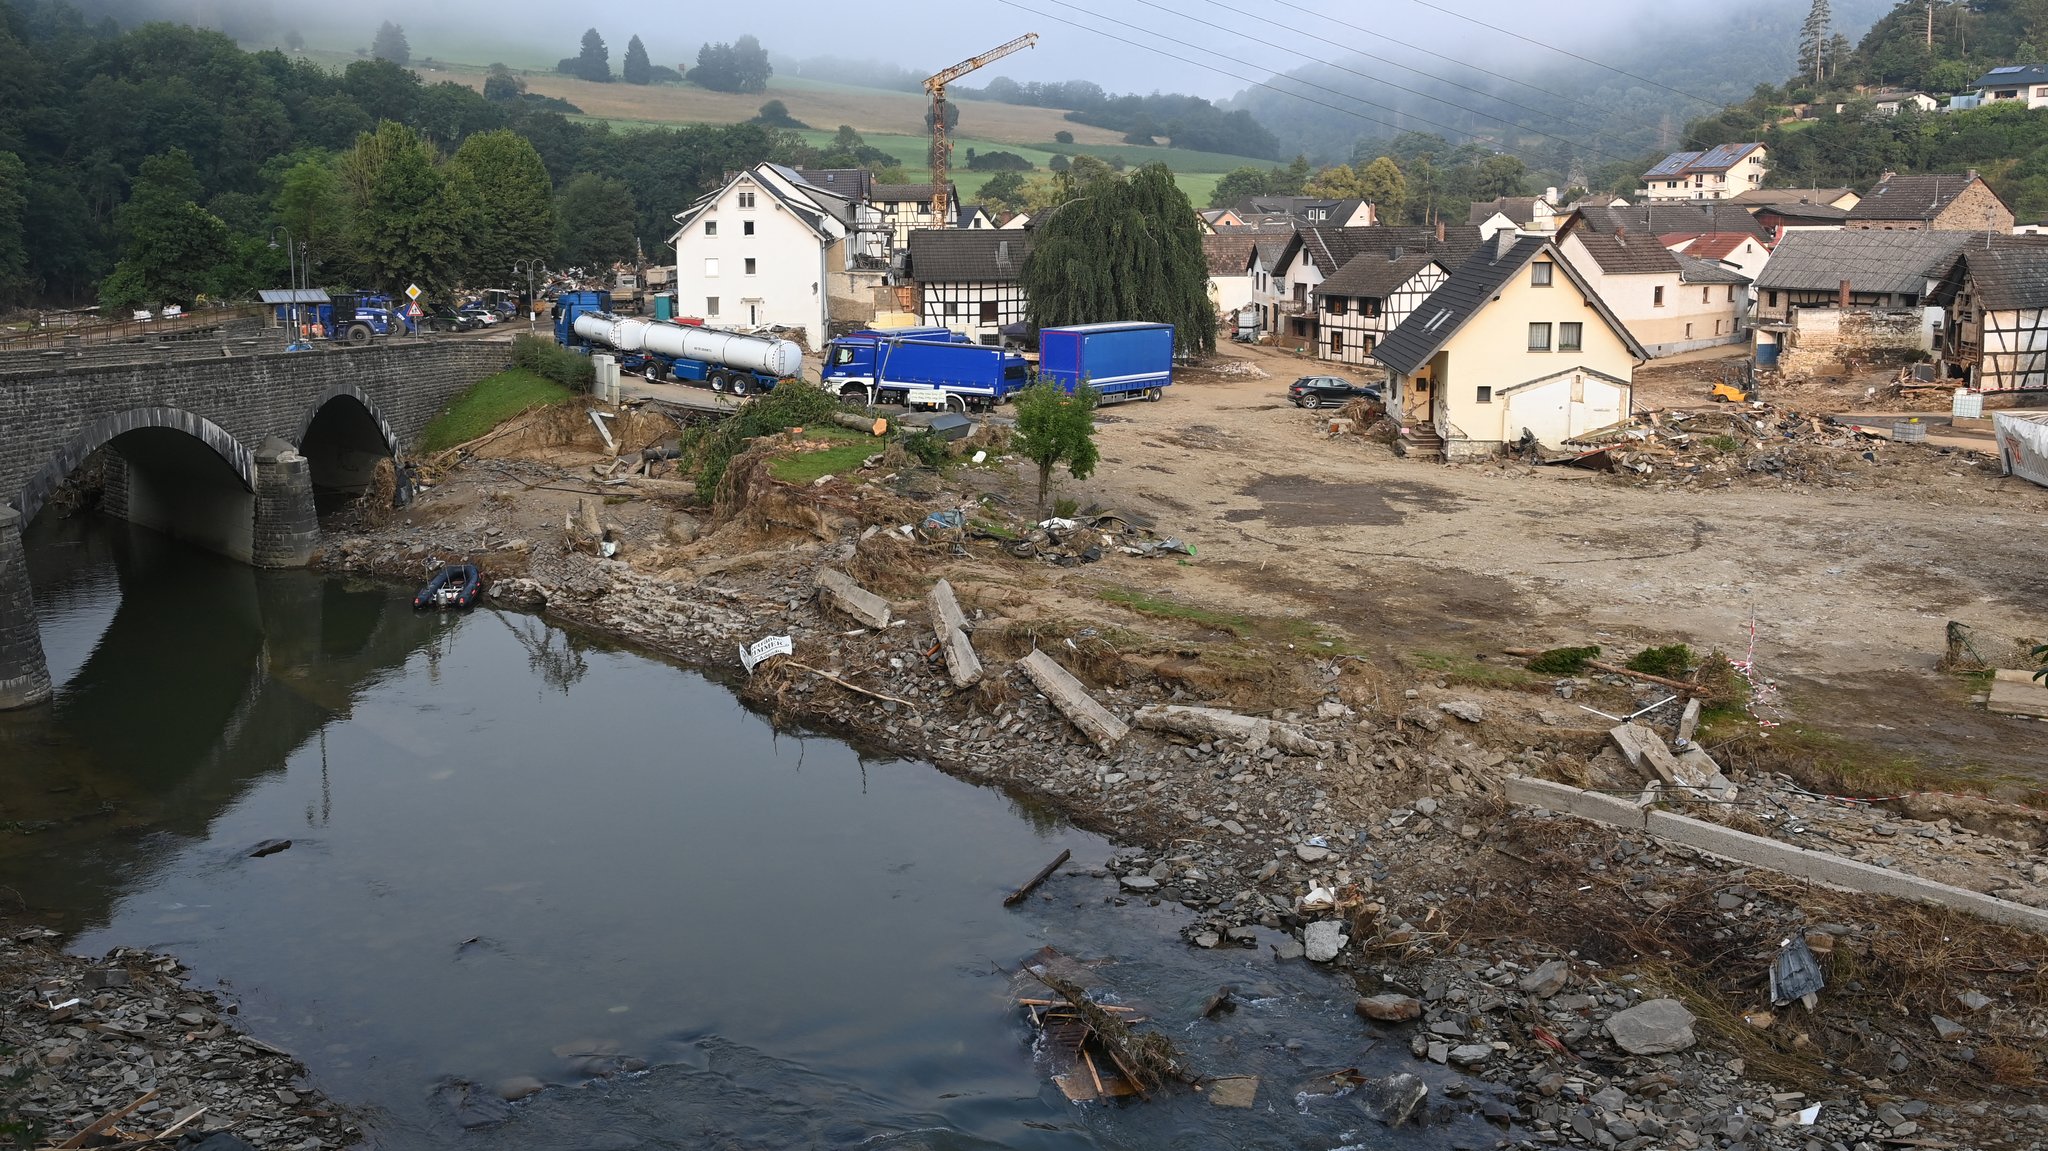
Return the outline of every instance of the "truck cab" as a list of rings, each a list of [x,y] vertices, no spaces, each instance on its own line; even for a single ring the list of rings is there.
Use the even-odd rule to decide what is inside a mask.
[[[943,327],[912,327],[908,328],[866,329],[854,331],[828,342],[821,377],[822,387],[846,399],[853,399],[872,404],[877,402],[878,367],[886,345],[895,340],[913,340],[940,343],[970,343],[966,336]]]

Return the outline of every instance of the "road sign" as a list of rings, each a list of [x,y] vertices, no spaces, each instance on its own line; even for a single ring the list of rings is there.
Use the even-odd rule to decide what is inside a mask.
[[[423,310],[417,302],[413,302],[407,309],[407,313],[411,318],[416,319],[420,318],[423,314]]]
[[[424,292],[415,284],[408,286],[405,293],[409,299],[416,302]]]

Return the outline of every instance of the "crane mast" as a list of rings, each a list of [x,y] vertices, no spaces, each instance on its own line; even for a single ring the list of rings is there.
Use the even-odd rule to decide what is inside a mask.
[[[951,141],[946,122],[946,85],[994,61],[1025,48],[1034,47],[1038,38],[1037,33],[1028,33],[989,51],[961,62],[927,78],[923,84],[931,96],[932,139],[931,164],[933,190],[932,207],[934,226],[945,227],[949,208],[948,184]]]

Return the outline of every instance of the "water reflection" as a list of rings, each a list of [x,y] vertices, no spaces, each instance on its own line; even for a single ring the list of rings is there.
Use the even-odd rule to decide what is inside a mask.
[[[1062,876],[1025,910],[1004,911],[1000,895],[1065,846],[1080,860],[1104,859],[1108,845],[999,794],[801,732],[779,731],[705,678],[510,614],[415,615],[406,589],[295,573],[259,573],[114,526],[57,525],[30,540],[39,608],[61,685],[53,707],[0,718],[7,818],[37,823],[39,834],[0,836],[0,880],[77,927],[81,951],[126,944],[175,950],[203,980],[224,980],[253,1030],[298,1052],[326,1090],[375,1114],[375,1143],[389,1149],[443,1147],[458,1133],[433,1084],[531,1076],[555,1085],[494,1131],[460,1136],[490,1148],[851,1146],[1024,1148],[1392,1145],[1354,1105],[1298,1113],[1285,1084],[1321,1068],[1409,1062],[1362,1043],[1340,982],[1258,952],[1196,953],[1174,940],[1180,910],[1113,907],[1113,880]],[[1117,990],[1181,1021],[1219,981],[1239,981],[1261,1001],[1225,1021],[1174,1026],[1202,1064],[1266,1077],[1259,1113],[1224,1113],[1191,1096],[1135,1108],[1073,1109],[1035,1067],[1002,970],[1045,944],[1116,960]],[[1472,1122],[1451,1118],[1400,1142],[1430,1148],[1473,1137]],[[651,1064],[643,1074],[589,1083],[592,1051],[611,1066]],[[290,851],[250,860],[249,844],[292,838]]]

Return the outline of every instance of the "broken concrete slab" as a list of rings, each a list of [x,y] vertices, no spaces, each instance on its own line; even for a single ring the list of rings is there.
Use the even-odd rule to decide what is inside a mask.
[[[1733,787],[1706,753],[1696,748],[1689,748],[1685,757],[1674,756],[1656,731],[1642,724],[1624,723],[1610,730],[1609,738],[1631,767],[1685,793],[1718,799],[1733,798]]]
[[[1332,744],[1314,739],[1297,727],[1261,717],[1245,715],[1225,709],[1178,705],[1152,705],[1138,710],[1131,719],[1135,725],[1150,730],[1164,731],[1207,741],[1236,742],[1253,753],[1270,745],[1288,754],[1309,755],[1331,754]]]
[[[935,635],[955,687],[963,689],[972,686],[982,678],[982,665],[967,634],[967,625],[950,583],[940,578],[928,594],[927,601],[931,613]]]
[[[1995,674],[1986,708],[1993,713],[2034,718],[2048,718],[2048,687],[2030,677],[2032,673],[2000,668]]]
[[[867,626],[877,628],[888,627],[891,617],[890,604],[881,597],[862,588],[843,572],[829,568],[823,568],[817,573],[816,586],[827,604]]]
[[[1100,705],[1080,682],[1041,650],[1035,649],[1017,662],[1036,686],[1073,725],[1104,751],[1112,750],[1129,732],[1128,725]]]
[[[1677,726],[1675,741],[1681,746],[1690,745],[1696,733],[1702,710],[1701,700],[1695,697],[1688,700],[1683,710]]]

